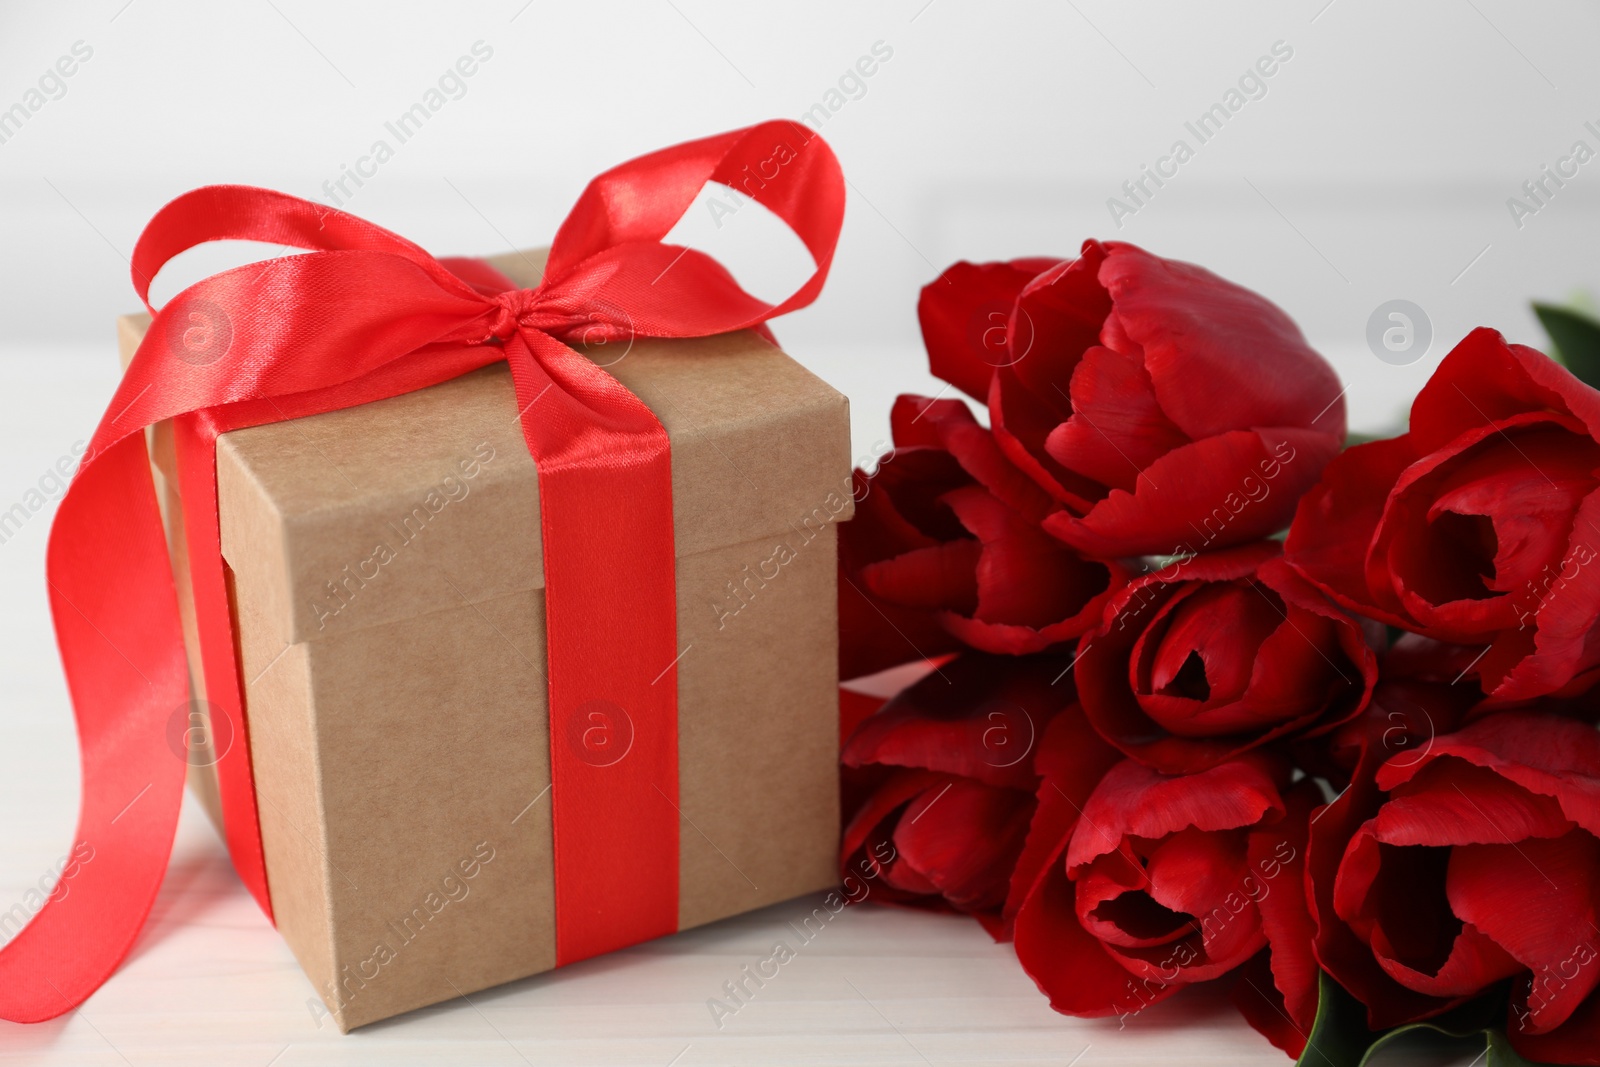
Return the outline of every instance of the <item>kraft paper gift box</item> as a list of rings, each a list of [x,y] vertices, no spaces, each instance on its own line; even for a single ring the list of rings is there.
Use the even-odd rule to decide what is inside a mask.
[[[342,1030],[553,968],[556,964],[548,723],[538,490],[507,368],[501,363],[421,391],[337,412],[226,433],[217,444],[221,546],[230,584],[267,877],[277,925]],[[837,792],[836,526],[852,514],[847,400],[755,333],[687,340],[639,339],[590,353],[655,412],[671,438],[679,645],[680,930],[832,886],[836,882]],[[191,731],[190,784],[220,827],[213,751],[203,701],[170,427],[150,431],[197,697]],[[542,251],[490,260],[519,286],[537,283]],[[119,321],[122,358],[130,359],[149,321],[143,314]]]

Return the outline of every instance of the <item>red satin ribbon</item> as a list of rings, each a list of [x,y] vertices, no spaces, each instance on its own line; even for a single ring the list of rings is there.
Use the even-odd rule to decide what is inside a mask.
[[[143,429],[175,419],[207,697],[241,742],[248,740],[218,540],[214,441],[227,430],[357,405],[415,390],[503,359],[509,364],[540,486],[546,586],[558,959],[565,963],[676,930],[678,885],[674,556],[669,446],[664,430],[641,401],[563,341],[703,336],[751,327],[812,301],[826,278],[843,218],[843,179],[830,148],[804,126],[779,120],[663,150],[619,166],[593,180],[558,231],[540,287],[518,291],[482,264],[436,260],[411,242],[351,215],[274,192],[231,185],[198,189],[165,206],[145,229],[132,258],[135,283],[148,308],[148,283],[174,255],[209,240],[254,240],[311,250],[226,271],[189,287],[159,312],[110,404],[52,526],[47,563],[53,615],[80,736],[83,788],[76,840],[95,852],[0,953],[0,1018],[27,1023],[55,1017],[80,1004],[117,968],[143,927],[170,857],[187,765],[166,740],[173,715],[187,716],[190,694],[177,602]],[[766,207],[795,231],[816,263],[810,280],[778,306],[753,298],[710,256],[661,241],[708,181],[729,186]],[[237,743],[218,762],[228,847],[244,883],[271,915],[247,743]],[[636,734],[629,756],[604,768],[582,758],[567,728],[613,706],[626,711]]]

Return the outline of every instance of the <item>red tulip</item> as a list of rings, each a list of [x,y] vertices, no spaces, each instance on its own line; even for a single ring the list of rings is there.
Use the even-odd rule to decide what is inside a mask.
[[[1412,754],[1390,757],[1376,772],[1374,785],[1385,797],[1346,843],[1332,885],[1333,916],[1322,915],[1321,925],[1338,922],[1369,952],[1376,969],[1343,968],[1346,987],[1367,1002],[1377,1021],[1433,1014],[1512,979],[1507,1035],[1519,1054],[1539,1062],[1600,1064],[1600,823],[1600,733],[1586,723],[1534,712],[1507,712],[1480,719]],[[1408,994],[1402,1002],[1391,995],[1395,985]]]
[[[1460,1002],[1422,995],[1395,982],[1377,965],[1368,946],[1336,915],[1333,898],[1337,872],[1345,849],[1358,827],[1375,814],[1384,797],[1376,784],[1376,769],[1391,757],[1402,764],[1414,762],[1431,749],[1439,735],[1454,732],[1477,697],[1474,688],[1431,679],[1433,661],[1416,658],[1385,656],[1372,699],[1363,715],[1338,729],[1318,746],[1329,767],[1327,775],[1343,786],[1337,797],[1317,815],[1310,828],[1307,861],[1311,914],[1315,927],[1315,956],[1324,970],[1368,1007],[1368,1025],[1375,1031],[1437,1015]]]
[[[1474,646],[1473,670],[1495,705],[1582,692],[1600,678],[1600,567],[1593,566],[1600,532],[1600,395],[1536,350],[1509,344],[1493,330],[1478,329],[1448,354],[1413,403],[1408,434],[1352,448],[1335,460],[1300,505],[1285,546],[1288,562],[1347,609],[1438,640]]]
[[[1057,656],[995,657],[969,652],[947,663],[894,698],[858,726],[840,756],[846,768],[878,771],[855,811],[848,813],[840,861],[846,874],[864,872],[881,875],[881,899],[976,914],[996,934],[1001,930],[1000,911],[1034,811],[1038,776],[1033,762],[1042,736],[1058,716],[1079,719],[1067,670],[1071,658]]]
[[[1253,752],[1194,775],[1169,777],[1128,759],[1111,768],[1083,804],[1069,834],[1027,890],[1015,919],[1017,956],[1057,1011],[1082,1016],[1131,1015],[1195,982],[1216,978],[1235,970],[1265,950],[1276,999],[1304,1021],[1315,1006],[1316,969],[1310,962],[1302,867],[1305,826],[1319,793],[1309,781],[1288,790],[1289,765]]]
[[[1268,541],[1179,560],[1133,581],[1111,600],[1101,625],[1084,638],[1075,670],[1085,715],[1102,736],[1124,753],[1166,773],[1193,773],[1271,741],[1322,734],[1361,713],[1377,676],[1376,661],[1358,625],[1284,564],[1277,543]]]
[[[1332,368],[1309,347],[1292,321],[1268,300],[1197,267],[1154,256],[1129,244],[1090,240],[1076,261],[1025,260],[985,264],[957,263],[922,291],[919,314],[932,372],[988,405],[996,443],[1061,509],[1046,521],[1046,529],[1086,554],[1103,558],[1200,550],[1253,541],[1284,526],[1297,499],[1338,451],[1346,432],[1342,391]]]
[[[1043,532],[1038,523],[1054,507],[1048,496],[1010,463],[962,401],[902,396],[890,413],[896,447],[871,478],[857,472],[857,515],[841,532],[841,648],[845,678],[961,647],[1013,655],[1043,651],[1071,640],[1098,622],[1105,601],[1127,576],[1118,564],[1086,559]]]

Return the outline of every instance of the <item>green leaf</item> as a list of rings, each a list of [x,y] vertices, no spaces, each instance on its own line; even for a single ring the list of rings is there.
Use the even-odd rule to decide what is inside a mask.
[[[1366,1008],[1325,973],[1319,976],[1319,1005],[1306,1048],[1295,1067],[1379,1067],[1378,1053],[1408,1034],[1431,1033],[1454,1039],[1476,1038],[1486,1043],[1484,1067],[1538,1067],[1518,1055],[1498,1026],[1504,1020],[1506,1004],[1503,993],[1480,997],[1435,1018],[1374,1033],[1366,1027]]]
[[[1470,1002],[1434,1019],[1396,1027],[1383,1033],[1376,1038],[1360,1062],[1360,1067],[1376,1067],[1379,1062],[1373,1058],[1386,1047],[1404,1036],[1422,1033],[1432,1033],[1455,1039],[1479,1038],[1489,1046],[1487,1067],[1510,1067],[1524,1062],[1519,1059],[1500,1061],[1495,1060],[1493,1051],[1497,1032],[1491,1028],[1504,1019],[1504,999],[1497,997],[1489,997]],[[1500,1036],[1500,1044],[1506,1053],[1514,1056],[1504,1038]]]
[[[1317,1013],[1303,1053],[1297,1061],[1296,1067],[1359,1067],[1364,1061],[1366,1052],[1377,1036],[1366,1027],[1366,1008],[1325,973],[1319,976],[1319,997]]]
[[[1553,355],[1584,383],[1593,387],[1600,387],[1600,322],[1581,312],[1568,308],[1534,302],[1533,309],[1550,338],[1554,349]]]

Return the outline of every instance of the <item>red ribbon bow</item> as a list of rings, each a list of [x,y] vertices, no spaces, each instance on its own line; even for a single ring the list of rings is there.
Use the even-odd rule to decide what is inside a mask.
[[[806,127],[780,120],[658,151],[602,174],[589,185],[557,233],[540,286],[521,291],[478,260],[437,260],[409,241],[352,215],[278,193],[235,185],[197,189],[161,209],[140,238],[131,266],[147,308],[149,281],[176,254],[210,240],[255,240],[312,250],[224,271],[183,291],[156,316],[97,430],[52,526],[47,563],[54,623],[78,723],[83,785],[77,845],[95,849],[64,895],[54,895],[0,954],[0,1018],[29,1023],[58,1016],[84,1001],[119,966],[146,920],[171,854],[187,764],[167,743],[170,719],[191,701],[176,595],[143,429],[174,419],[207,697],[238,738],[247,737],[218,537],[214,441],[234,429],[339,409],[416,390],[501,360],[508,362],[539,483],[546,587],[558,956],[564,963],[676,930],[678,885],[674,551],[669,447],[665,431],[642,401],[563,341],[702,336],[749,328],[814,300],[830,266],[844,212],[843,178],[830,148]],[[731,187],[783,219],[810,251],[816,270],[798,291],[775,307],[747,294],[711,256],[662,241],[708,181]],[[217,762],[228,845],[240,877],[271,915],[247,744],[236,744]],[[599,769],[559,739],[594,700],[622,706],[635,724],[630,758]]]

